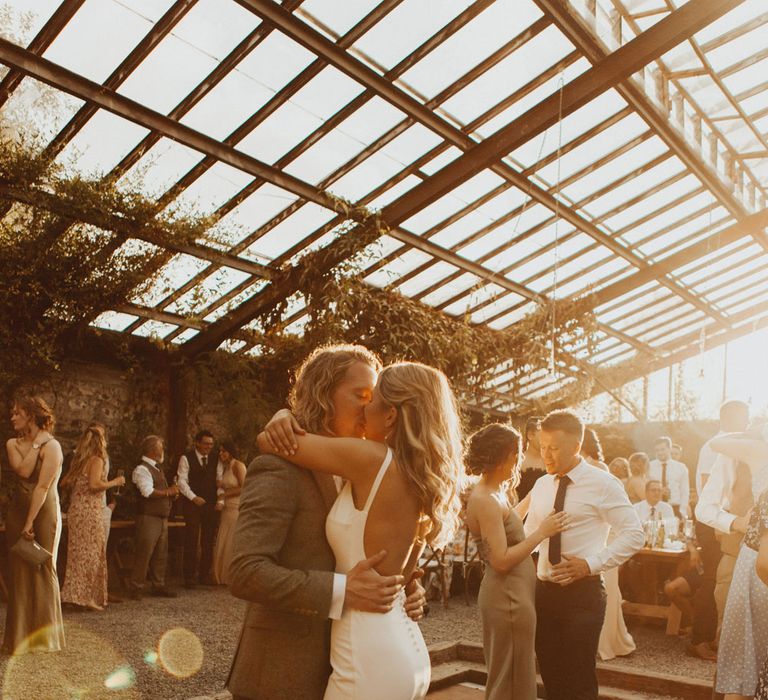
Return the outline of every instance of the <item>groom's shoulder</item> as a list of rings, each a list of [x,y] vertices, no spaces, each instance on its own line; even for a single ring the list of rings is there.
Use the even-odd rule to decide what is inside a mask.
[[[301,469],[284,458],[277,455],[264,454],[256,456],[250,463],[247,469],[247,473],[270,472],[280,472],[293,473],[297,472]]]

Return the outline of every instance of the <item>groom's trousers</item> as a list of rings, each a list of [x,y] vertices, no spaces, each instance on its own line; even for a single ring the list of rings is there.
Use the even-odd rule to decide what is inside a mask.
[[[605,614],[606,598],[601,576],[589,576],[566,586],[544,581],[537,581],[536,596],[537,628],[536,633],[536,652],[547,700],[598,700],[598,688],[596,670],[596,656],[600,634]]]

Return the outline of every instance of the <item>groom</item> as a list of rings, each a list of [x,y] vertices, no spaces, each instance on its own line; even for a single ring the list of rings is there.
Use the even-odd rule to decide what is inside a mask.
[[[277,456],[265,455],[252,460],[243,487],[229,573],[231,593],[250,602],[227,685],[236,700],[321,700],[330,674],[330,619],[339,619],[344,606],[371,612],[388,612],[403,581],[403,576],[382,577],[373,569],[383,558],[383,552],[358,563],[346,576],[334,573],[335,559],[325,537],[325,519],[337,495],[337,486],[332,475],[302,469]],[[362,346],[342,345],[317,348],[299,368],[289,401],[299,425],[311,432],[342,437],[363,437],[365,428],[364,407],[369,404],[381,363],[372,353]],[[290,413],[278,413],[266,430],[281,446],[292,447],[295,422]],[[423,594],[419,589],[409,597],[407,608],[414,619],[422,617]]]

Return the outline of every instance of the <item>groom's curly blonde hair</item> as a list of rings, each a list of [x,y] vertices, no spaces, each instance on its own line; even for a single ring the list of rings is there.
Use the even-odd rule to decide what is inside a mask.
[[[331,397],[335,388],[344,377],[349,368],[359,362],[367,364],[377,373],[381,371],[382,365],[377,355],[363,346],[348,344],[322,346],[314,350],[303,362],[297,370],[294,384],[289,394],[289,406],[302,427],[312,433],[333,435],[332,424],[334,416],[334,408]]]

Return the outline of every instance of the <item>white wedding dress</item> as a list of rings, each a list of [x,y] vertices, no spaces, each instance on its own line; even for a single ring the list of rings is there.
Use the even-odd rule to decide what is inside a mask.
[[[426,696],[430,680],[430,663],[427,649],[418,625],[407,616],[404,609],[405,593],[401,590],[391,611],[385,614],[370,613],[345,609],[341,618],[332,622],[331,649],[332,673],[323,700],[420,700]],[[366,558],[364,547],[364,534],[368,514],[384,475],[392,460],[392,452],[388,449],[387,454],[378,472],[363,510],[357,510],[354,504],[350,482],[345,484],[329,514],[326,523],[326,535],[336,559],[336,572],[345,574],[360,561]]]

